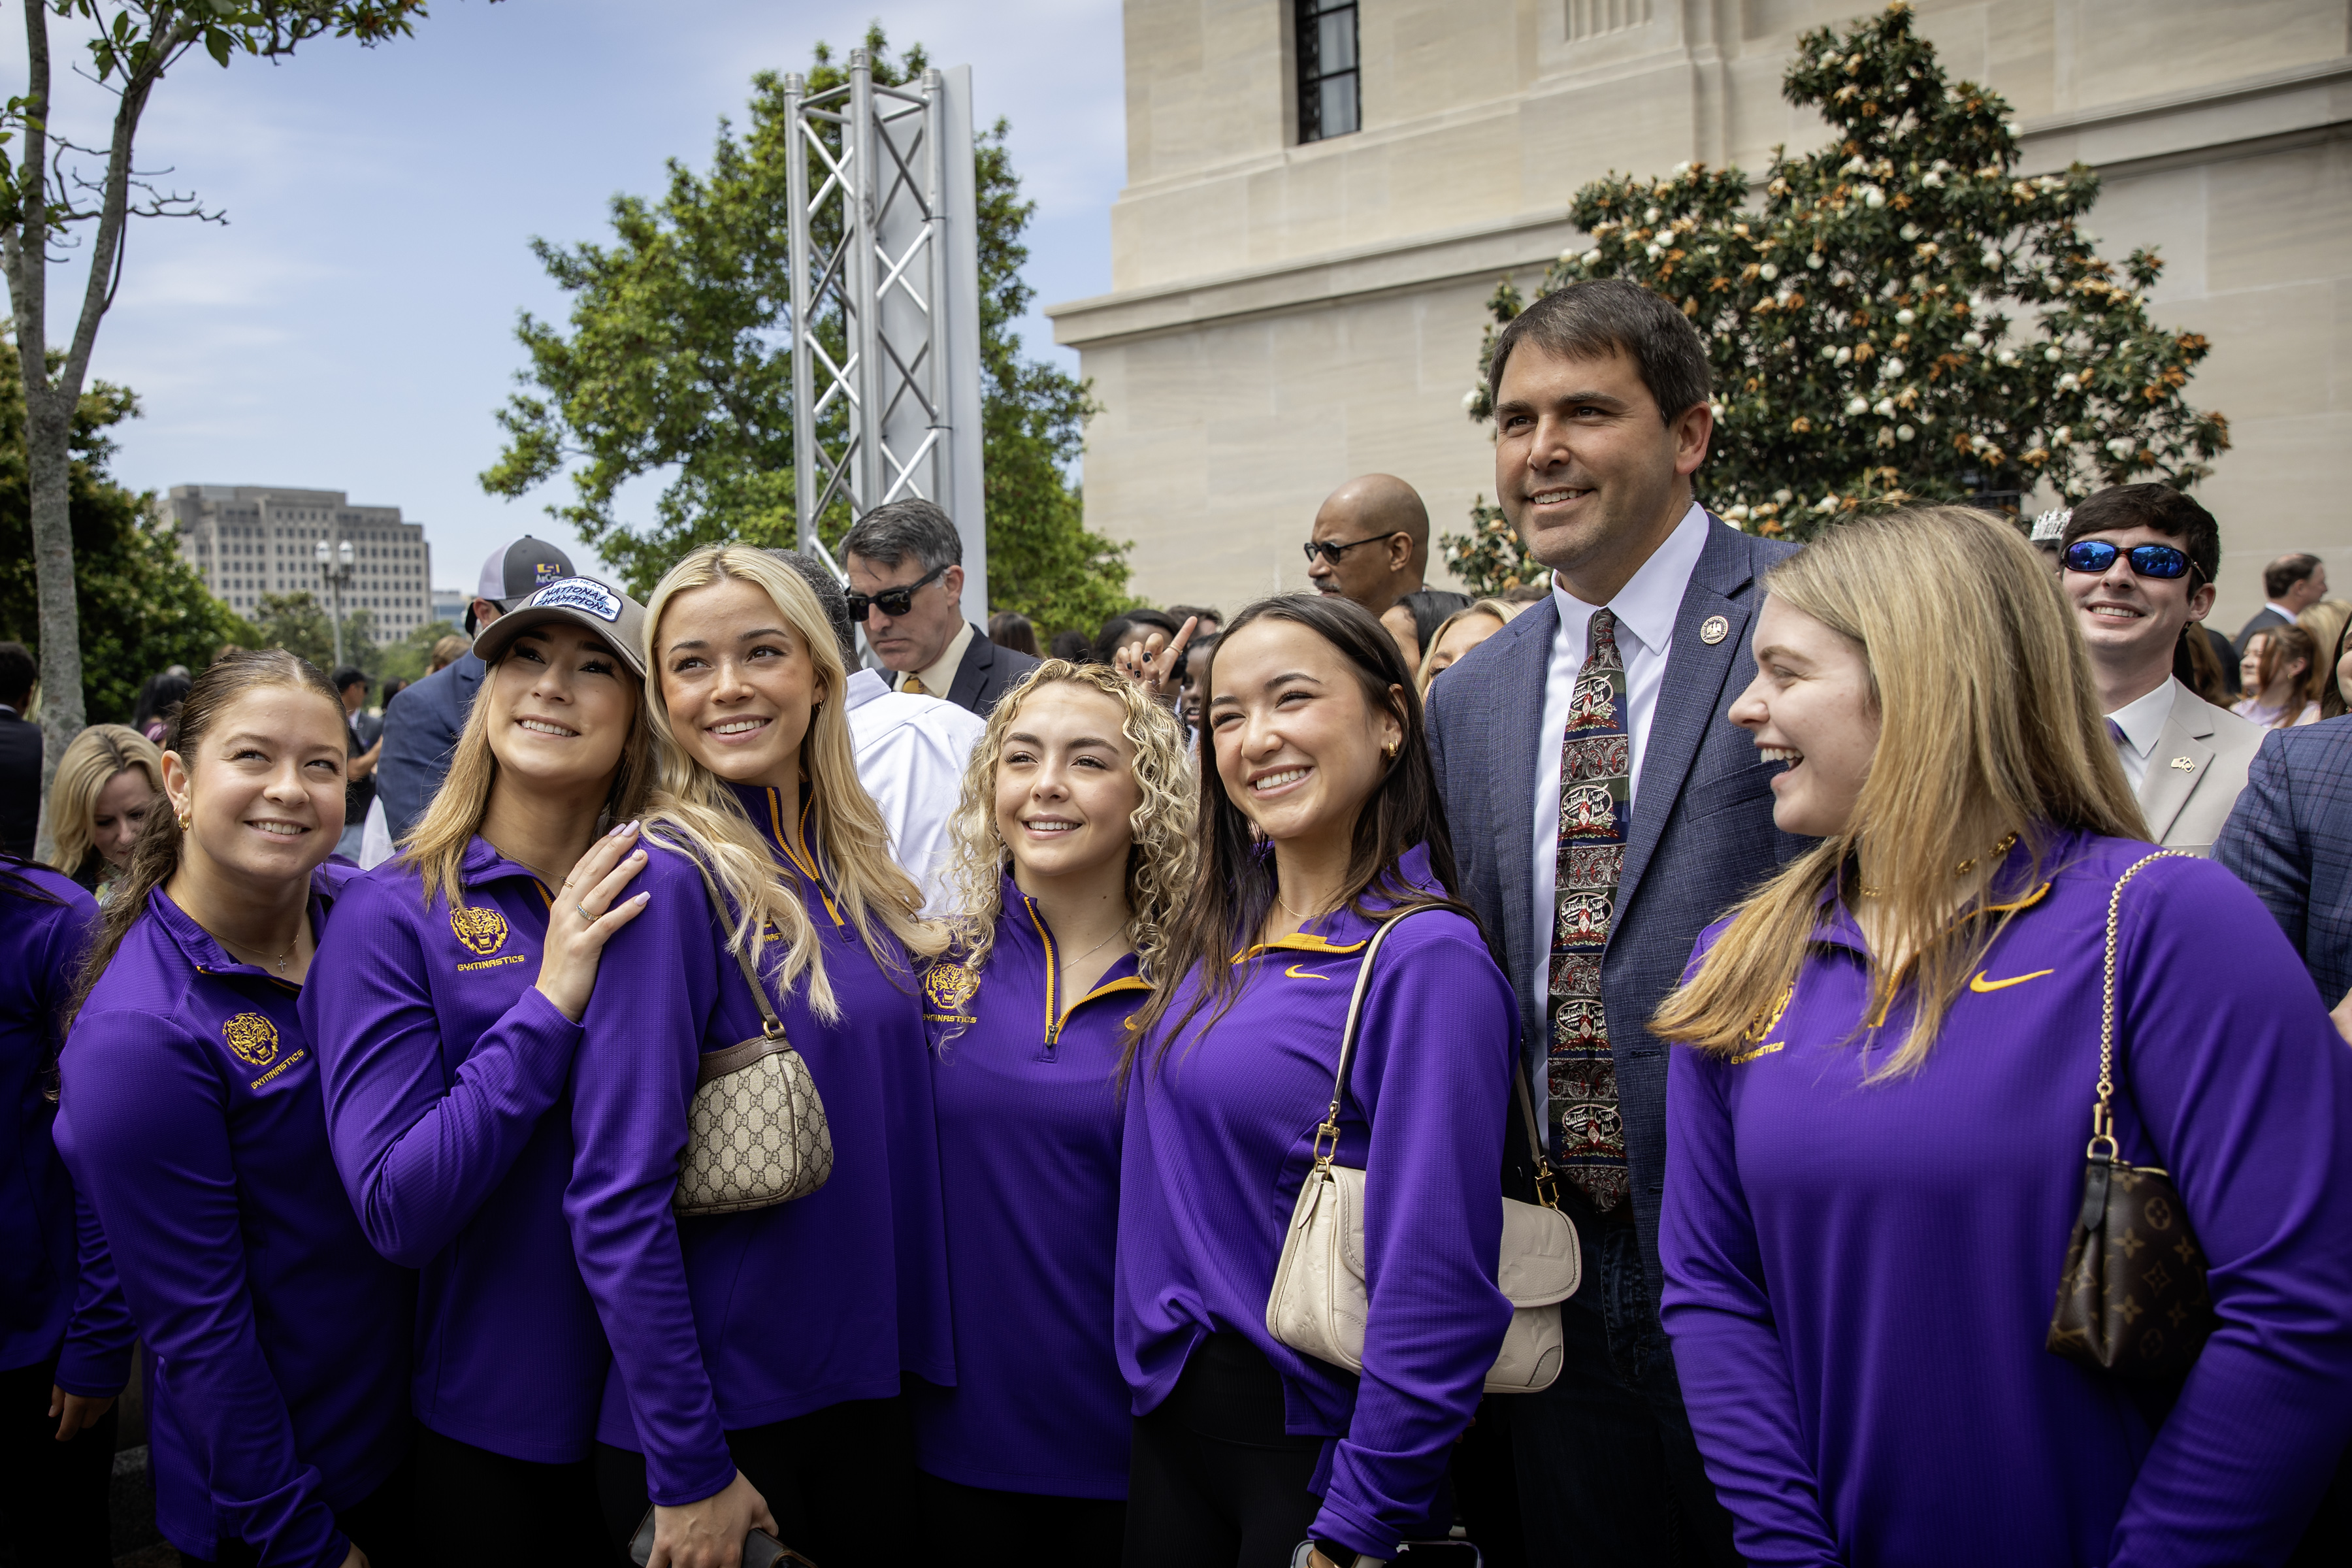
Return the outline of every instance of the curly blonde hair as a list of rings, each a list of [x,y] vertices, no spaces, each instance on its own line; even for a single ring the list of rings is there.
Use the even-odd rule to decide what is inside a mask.
[[[1029,697],[1044,687],[1066,682],[1103,693],[1121,708],[1123,735],[1135,752],[1135,774],[1142,797],[1129,819],[1133,839],[1128,859],[1126,891],[1131,913],[1130,941],[1143,975],[1157,982],[1167,948],[1167,923],[1184,899],[1194,867],[1195,781],[1181,724],[1132,681],[1109,668],[1054,658],[1034,668],[997,703],[967,771],[950,826],[951,845],[950,932],[961,963],[976,973],[984,967],[1002,910],[1002,878],[1012,858],[996,824],[995,782],[1007,732]]]

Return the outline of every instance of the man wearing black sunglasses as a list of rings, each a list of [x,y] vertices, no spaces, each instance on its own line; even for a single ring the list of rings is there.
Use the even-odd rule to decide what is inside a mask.
[[[2213,605],[2219,560],[2218,525],[2204,507],[2168,485],[2137,483],[2099,491],[2074,509],[2061,531],[2061,585],[2077,616],[2117,755],[2137,799],[2152,842],[2208,855],[2241,790],[2263,735],[2255,725],[2203,700],[2175,677],[2176,658],[2205,632],[2201,624]]]
[[[1310,584],[1320,594],[1349,598],[1379,617],[1399,645],[1408,668],[1416,668],[1426,639],[1447,616],[1469,605],[1470,598],[1458,593],[1424,587],[1430,527],[1424,503],[1410,484],[1391,475],[1372,474],[1352,479],[1331,494],[1318,510],[1305,552]]]
[[[985,718],[1000,696],[1039,661],[992,642],[981,628],[965,618],[961,605],[964,578],[961,540],[947,514],[929,500],[910,500],[877,507],[855,524],[844,541],[850,619],[861,626],[896,690],[943,699]]]

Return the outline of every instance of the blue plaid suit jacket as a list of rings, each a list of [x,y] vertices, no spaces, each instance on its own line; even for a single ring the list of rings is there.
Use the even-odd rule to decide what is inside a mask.
[[[2302,956],[2326,1005],[2333,1009],[2352,988],[2352,716],[2268,733],[2250,767],[2248,781],[2215,845],[2214,858],[2252,887]]]

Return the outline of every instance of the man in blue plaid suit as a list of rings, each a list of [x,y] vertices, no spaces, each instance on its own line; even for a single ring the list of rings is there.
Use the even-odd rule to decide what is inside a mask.
[[[2253,888],[2296,947],[2341,1029],[2352,1039],[2352,717],[2342,717],[2310,725],[2273,731],[2264,738],[2250,768],[2248,780],[2215,847],[2214,857]]]

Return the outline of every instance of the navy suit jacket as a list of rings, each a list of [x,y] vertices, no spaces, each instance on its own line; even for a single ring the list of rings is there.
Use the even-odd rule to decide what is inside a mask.
[[[1015,650],[994,644],[983,629],[974,625],[972,636],[945,699],[985,719],[989,716],[1000,697],[1041,661]]]
[[[1778,832],[1772,822],[1771,774],[1748,734],[1727,721],[1727,709],[1752,679],[1751,625],[1764,595],[1757,576],[1796,547],[1748,535],[1710,516],[1706,544],[1684,595],[1648,739],[1601,979],[1630,1171],[1633,1209],[1643,1252],[1653,1314],[1662,1284],[1657,1250],[1658,1209],[1665,1173],[1667,1049],[1645,1025],[1685,970],[1698,933],[1807,843]],[[1538,929],[1532,906],[1533,814],[1538,777],[1559,760],[1538,755],[1549,658],[1560,616],[1549,595],[1440,675],[1430,694],[1429,722],[1438,779],[1464,886],[1456,891],[1475,910],[1517,994],[1523,1058],[1538,1074],[1545,1054],[1544,996],[1530,987],[1539,952],[1549,950],[1549,922]],[[1509,1133],[1514,1187],[1529,1186],[1517,1126]],[[1700,627],[1717,616],[1727,625],[1720,641],[1704,642]]]
[[[383,801],[389,832],[394,843],[405,836],[431,802],[446,773],[487,666],[469,650],[452,664],[402,690],[383,710],[381,751],[374,777],[377,798]]]
[[[2270,732],[2263,737],[2243,788],[2214,847],[2214,858],[2246,882],[2263,901],[2303,958],[2326,1004],[2332,1010],[2352,988],[2352,716]]]

